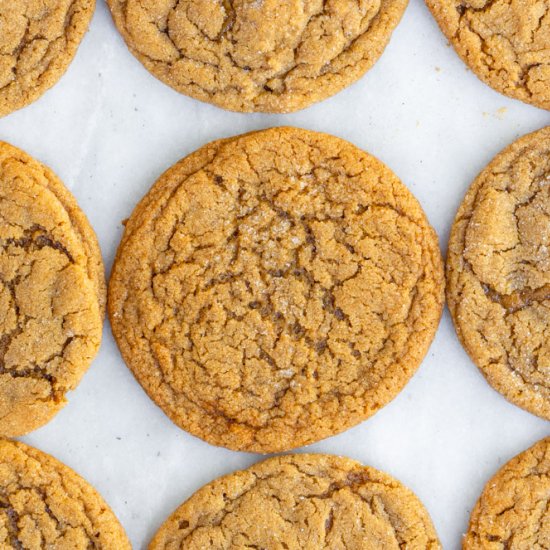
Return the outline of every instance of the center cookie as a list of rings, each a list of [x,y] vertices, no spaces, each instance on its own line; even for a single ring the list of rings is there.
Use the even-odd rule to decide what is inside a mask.
[[[149,546],[149,550],[166,550],[180,548],[191,550],[237,548],[287,549],[317,550],[328,549],[441,550],[441,545],[427,511],[416,496],[391,476],[343,457],[304,454],[275,457],[255,465],[249,469],[228,475],[209,483],[178,508],[159,530]]]
[[[110,319],[123,357],[145,390],[176,424],[211,443],[235,449],[269,453],[297,447],[343,431],[370,416],[396,396],[415,371],[431,343],[441,315],[443,287],[442,264],[436,236],[417,201],[390,170],[368,154],[335,137],[292,128],[277,128],[211,143],[175,165],[162,176],[132,214],[115,261],[110,286]]]
[[[183,0],[179,1],[135,0],[108,0],[115,22],[131,51],[154,75],[175,89],[190,96],[231,110],[242,111],[284,112],[297,110],[335,94],[362,76],[376,61],[383,51],[407,4],[407,0],[299,0]]]

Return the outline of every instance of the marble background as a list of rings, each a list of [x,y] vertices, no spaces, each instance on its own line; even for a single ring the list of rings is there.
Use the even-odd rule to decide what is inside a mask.
[[[98,234],[108,271],[122,232],[121,222],[160,174],[171,165],[209,140],[276,125],[293,125],[328,132],[347,139],[386,162],[418,198],[439,235],[444,252],[453,216],[470,182],[498,151],[522,134],[550,124],[550,113],[503,97],[480,82],[460,61],[420,0],[412,0],[383,57],[363,79],[335,97],[299,113],[288,115],[246,115],[230,113],[182,96],[153,78],[129,53],[115,29],[103,0],[99,0],[95,18],[76,58],[63,80],[35,104],[0,120],[0,138],[11,142],[52,167],[76,196]],[[550,432],[549,424],[511,405],[489,387],[460,346],[446,311],[436,339],[419,371],[399,397],[370,420],[345,433],[308,447],[308,451],[342,454],[387,471],[412,488],[427,506],[446,549],[458,549],[471,509],[486,480],[505,461]],[[144,548],[167,514],[209,480],[257,461],[258,456],[215,448],[181,431],[149,400],[123,364],[107,325],[102,350],[78,389],[69,396],[70,404],[48,425],[23,440],[50,453],[74,468],[100,491],[123,523],[136,549]]]

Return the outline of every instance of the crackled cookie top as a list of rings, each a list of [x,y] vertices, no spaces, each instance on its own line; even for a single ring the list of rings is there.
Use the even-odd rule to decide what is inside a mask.
[[[52,172],[15,147],[0,142],[0,434],[4,436],[21,435],[46,423],[65,403],[65,393],[75,387],[96,353],[100,344],[105,293],[101,259],[94,233],[74,199]]]
[[[131,51],[154,75],[178,91],[225,108],[238,111],[286,112],[298,110],[335,94],[362,76],[376,61],[383,51],[407,4],[406,0],[107,0],[116,23]]]
[[[458,212],[450,238],[447,268],[448,302],[458,335],[469,354],[493,387],[514,403],[537,415],[550,420],[550,127],[522,138],[500,153],[473,183]]]
[[[212,443],[236,449],[267,452],[293,448],[337,433],[372,415],[399,392],[420,363],[436,331],[442,307],[442,265],[436,237],[418,203],[393,173],[377,160],[348,143],[334,137],[292,128],[278,128],[212,143],[175,165],[161,178],[132,214],[116,259],[111,280],[109,309],[113,330],[125,360],[148,393],[179,426]]]
[[[162,526],[149,546],[149,550],[245,548],[279,548],[311,550],[340,548],[344,549],[425,550],[440,550],[441,546],[428,513],[415,495],[391,476],[346,458],[326,455],[305,455],[275,456],[248,469],[231,474],[214,481],[202,488],[181,506]]]
[[[532,447],[511,460],[488,482],[471,515],[469,528],[463,543],[464,550],[502,549],[515,550],[542,550],[550,548],[550,515],[548,511],[550,502],[550,437],[540,441]]]
[[[114,514],[98,493],[84,480],[69,468],[50,456],[24,444],[0,439],[0,548],[35,550],[50,548],[58,550],[81,550],[98,549],[127,550],[131,548],[123,529]]]
[[[426,0],[428,5],[441,28],[458,53],[479,78],[501,93],[545,109],[550,109],[550,0]]]
[[[69,65],[88,26],[94,10],[95,0],[0,0],[0,116],[6,115],[33,102],[57,82]]]

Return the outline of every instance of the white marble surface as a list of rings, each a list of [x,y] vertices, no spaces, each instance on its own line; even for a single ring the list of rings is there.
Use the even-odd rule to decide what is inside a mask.
[[[35,104],[0,120],[0,139],[9,141],[51,166],[75,194],[98,234],[108,270],[122,231],[121,222],[158,176],[173,163],[211,139],[284,123],[332,133],[350,140],[387,163],[419,199],[440,236],[443,251],[456,208],[471,180],[501,148],[522,134],[550,124],[550,113],[506,98],[488,88],[469,72],[446,42],[421,0],[413,0],[383,57],[361,81],[330,100],[293,115],[245,115],[226,112],[178,94],[153,78],[129,53],[114,28],[103,0],[99,0],[96,15],[74,63],[62,81]],[[308,451],[343,454],[387,471],[412,488],[428,507],[445,548],[458,550],[471,508],[486,480],[506,460],[550,432],[549,424],[509,404],[488,386],[459,344],[446,311],[435,341],[419,371],[398,398],[370,420],[345,433],[309,447]],[[136,549],[142,549],[166,516],[203,484],[220,475],[255,462],[260,457],[214,448],[176,428],[140,389],[120,357],[107,325],[101,352],[66,407],[50,424],[23,439],[67,463],[98,488],[120,518]]]

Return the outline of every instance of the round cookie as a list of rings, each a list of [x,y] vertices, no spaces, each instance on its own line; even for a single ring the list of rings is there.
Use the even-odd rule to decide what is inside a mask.
[[[178,426],[211,443],[233,449],[267,453],[295,448],[341,432],[375,413],[397,395],[418,367],[436,332],[443,304],[443,270],[437,239],[416,199],[387,167],[366,153],[339,138],[294,128],[275,128],[209,144],[167,170],[130,216],[113,268],[109,292],[109,313],[114,334],[124,359],[144,389]]]
[[[545,438],[504,465],[487,484],[472,513],[468,530],[463,541],[463,550],[490,550],[500,548],[511,550],[540,550],[550,548],[550,516],[548,509],[550,490],[550,438]]]
[[[107,0],[115,22],[130,50],[153,75],[179,92],[233,111],[282,113],[296,111],[333,95],[359,79],[379,58],[386,46],[407,5],[407,0],[380,0],[373,2],[350,0],[186,0],[177,2],[170,0]]]
[[[51,456],[19,442],[0,440],[0,547],[33,550],[52,548],[59,550],[86,550],[93,548],[120,550],[130,550],[131,546],[122,527],[114,514],[99,494],[83,479],[72,470]]]
[[[94,232],[71,194],[51,171],[18,149],[0,141],[0,436],[22,435],[47,423],[65,404],[65,393],[75,388],[97,352],[100,345],[106,294],[102,260]]]
[[[550,0],[425,0],[441,29],[462,59],[479,78],[498,92],[544,109],[550,109]]]
[[[550,126],[539,131],[523,137],[501,152],[474,181],[457,213],[449,242],[447,264],[447,300],[457,333],[465,349],[491,385],[513,403],[550,421]]]
[[[60,79],[70,64],[88,27],[94,11],[95,0],[0,0],[0,118],[31,103],[37,99]]]
[[[162,550],[214,548],[278,548],[307,549],[338,548],[357,549],[382,548],[389,550],[404,548],[411,550],[434,550],[442,548],[428,513],[416,496],[399,482],[389,475],[346,458],[327,455],[302,454],[274,457],[244,470],[219,478],[200,489],[176,510],[158,531],[149,546],[149,550]]]

